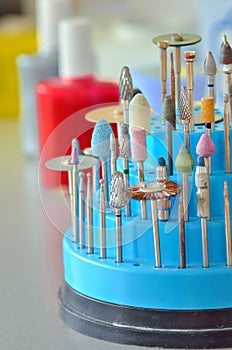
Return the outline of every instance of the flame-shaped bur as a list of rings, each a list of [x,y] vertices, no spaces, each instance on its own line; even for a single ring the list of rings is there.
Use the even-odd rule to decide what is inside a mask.
[[[232,50],[230,44],[228,43],[226,35],[223,35],[223,40],[221,44],[220,51],[219,60],[220,64],[225,65],[231,64],[232,62]]]
[[[175,162],[176,170],[180,173],[191,173],[194,165],[194,161],[192,156],[185,145],[182,145],[180,149]]]
[[[79,142],[76,138],[72,140],[71,158],[71,164],[78,164],[79,162],[79,156],[80,150],[79,146]]]
[[[120,172],[115,172],[112,176],[111,184],[110,199],[110,205],[115,208],[120,208],[124,207],[127,203],[128,199],[127,200],[126,193],[124,183],[124,178],[122,173]]]
[[[130,101],[133,95],[133,88],[132,79],[129,68],[130,67],[124,66],[121,71],[119,82],[120,98],[123,101]]]
[[[212,156],[215,152],[215,147],[209,135],[207,134],[202,134],[197,144],[196,149],[196,154],[200,156],[207,157],[208,157]]]
[[[151,126],[150,119],[151,109],[149,104],[147,100],[143,94],[142,93],[138,93],[131,99],[129,107],[129,116],[130,126],[142,128],[144,128],[148,134],[151,132]]]
[[[213,55],[211,51],[209,51],[204,62],[204,74],[207,75],[216,75],[216,63]]]
[[[111,153],[110,144],[110,136],[113,132],[111,127],[109,123],[104,119],[100,119],[96,124],[94,128],[92,136],[91,143],[92,152],[93,156],[98,157],[103,160],[110,158]]]
[[[110,200],[110,204],[114,209],[115,207],[116,223],[116,259],[117,263],[121,263],[122,261],[122,235],[121,214],[121,208],[125,206],[127,204],[128,200],[127,200],[125,188],[124,183],[124,178],[121,172],[115,172],[112,177],[111,183]]]

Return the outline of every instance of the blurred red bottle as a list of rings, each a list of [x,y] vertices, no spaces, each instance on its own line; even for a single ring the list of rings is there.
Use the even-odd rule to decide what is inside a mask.
[[[40,173],[42,184],[46,187],[54,187],[63,184],[67,184],[67,174],[54,172],[45,167],[46,161],[52,158],[69,153],[72,138],[78,137],[81,150],[90,146],[92,133],[94,124],[85,120],[86,108],[104,103],[119,102],[119,88],[117,83],[99,80],[93,75],[93,58],[91,38],[91,28],[89,20],[86,18],[77,17],[64,20],[60,22],[58,35],[59,47],[59,77],[42,80],[37,84],[36,89],[37,112],[39,133]],[[116,132],[116,126],[113,126],[114,131]]]

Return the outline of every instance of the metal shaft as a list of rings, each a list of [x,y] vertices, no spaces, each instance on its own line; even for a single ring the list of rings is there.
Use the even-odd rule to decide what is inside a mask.
[[[87,228],[88,246],[88,254],[93,254],[93,225],[92,202],[92,175],[93,174],[89,173],[87,175],[87,204],[86,208],[87,224]]]
[[[159,229],[158,225],[157,208],[157,204],[156,200],[151,200],[152,221],[153,225],[154,246],[155,256],[155,267],[159,268],[160,266],[161,268],[161,263],[160,246]]]
[[[105,234],[105,203],[104,184],[104,180],[100,180],[100,257],[101,259],[105,259],[106,257],[106,251]]]
[[[182,182],[183,190],[183,200],[184,216],[184,220],[187,221],[189,220],[188,205],[188,173],[182,173],[182,178],[183,184]]]
[[[79,175],[79,217],[79,244],[81,249],[84,248],[84,244],[85,244],[84,240],[85,234],[85,195],[84,180],[84,176],[85,176],[84,172],[80,172]]]
[[[182,193],[180,193],[179,200],[178,216],[179,226],[179,240],[180,258],[180,268],[186,268],[186,261],[185,242],[185,229],[184,212],[183,201],[182,197]]]
[[[170,175],[173,175],[173,155],[172,138],[172,127],[171,123],[167,121],[166,125],[167,139],[167,145],[168,157],[168,161],[169,171]]]
[[[176,94],[175,79],[175,75],[173,59],[173,53],[171,53],[170,56],[171,63],[170,76],[170,93],[173,103],[174,109],[176,112]],[[172,126],[175,131],[176,127],[176,114],[174,120],[173,118]]]
[[[78,168],[77,164],[75,164],[73,165],[72,174],[72,200],[71,198],[72,203],[71,207],[72,211],[72,215],[73,233],[73,239],[76,244],[78,241],[78,217],[77,219],[78,211],[78,183],[77,178],[78,172]]]
[[[208,172],[210,176],[212,173],[212,160],[211,155],[209,158],[208,156],[205,160],[205,162],[208,167]],[[211,138],[211,130],[210,128],[206,128],[206,131],[210,138]]]
[[[224,74],[226,74],[227,82],[227,87],[229,99],[230,113],[230,120],[232,120],[232,86],[231,71],[228,71]]]
[[[227,266],[232,266],[232,257],[231,234],[231,224],[230,207],[230,203],[228,187],[228,184],[225,180],[224,185],[224,204],[225,222],[225,226],[226,244],[226,248],[227,262]]]
[[[225,168],[226,173],[230,173],[231,172],[231,168],[230,153],[231,153],[230,146],[230,123],[228,105],[228,94],[224,94],[224,123],[225,141],[225,154],[226,170]]]
[[[181,90],[181,48],[180,46],[176,46],[175,50],[176,64],[175,66],[176,68],[176,103],[177,110],[179,110],[179,105]]]
[[[105,197],[106,207],[108,207],[109,196],[108,195],[107,177],[107,165],[105,160],[102,160],[102,178],[104,181],[104,187]]]
[[[125,191],[127,191],[129,180],[129,172],[128,159],[124,158],[123,159],[123,173],[124,181]],[[131,215],[131,207],[130,202],[129,200],[125,208],[126,213],[126,217],[132,216]]]
[[[204,268],[208,268],[209,266],[208,249],[208,241],[207,224],[207,219],[204,217],[202,217],[201,220],[202,239],[202,243],[203,257],[203,266]]]
[[[214,86],[215,80],[215,76],[213,75],[208,75],[208,81],[207,85],[208,89],[208,95],[209,97],[213,97],[215,100],[215,84]]]
[[[142,200],[140,201],[141,205],[141,216],[142,220],[146,220],[147,218],[146,201],[144,200]],[[144,180],[143,163],[138,161],[138,175],[139,181],[141,184]]]
[[[122,261],[122,240],[121,223],[121,209],[119,208],[115,208],[116,222],[116,261],[117,263],[121,263]]]
[[[190,144],[189,129],[189,122],[190,121],[186,120],[183,122],[184,132],[184,143],[187,147],[190,152]]]

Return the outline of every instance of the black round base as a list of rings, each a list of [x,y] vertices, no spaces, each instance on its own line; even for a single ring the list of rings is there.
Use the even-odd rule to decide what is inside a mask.
[[[196,349],[209,348],[220,348],[232,346],[232,309],[198,310],[163,310],[131,307],[103,302],[80,294],[64,282],[60,288],[58,294],[60,315],[66,324],[73,329],[86,335],[111,342],[125,344],[151,347]]]

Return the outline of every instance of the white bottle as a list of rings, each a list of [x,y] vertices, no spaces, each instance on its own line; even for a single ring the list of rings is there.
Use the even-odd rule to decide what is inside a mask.
[[[38,53],[34,55],[20,55],[17,59],[17,64],[19,76],[20,100],[20,106],[21,110],[20,115],[21,139],[22,150],[25,156],[30,157],[38,157],[38,132],[36,110],[35,87],[39,80],[49,77],[53,77],[58,75],[58,39],[57,41],[58,23],[63,19],[72,16],[73,12],[73,0],[37,0],[36,5],[36,24],[39,48]]]

